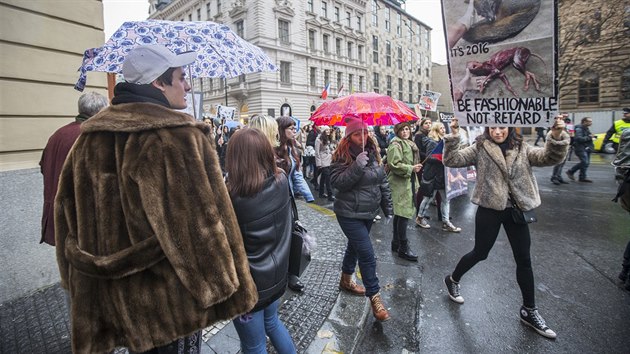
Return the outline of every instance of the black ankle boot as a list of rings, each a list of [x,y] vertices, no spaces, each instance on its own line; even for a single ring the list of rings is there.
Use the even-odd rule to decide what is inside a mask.
[[[399,244],[394,242],[391,242],[391,251],[394,252],[398,252],[399,248]]]
[[[403,259],[414,262],[417,262],[418,258],[418,256],[409,249],[408,244],[409,243],[402,243],[401,241],[398,251],[398,256]]]

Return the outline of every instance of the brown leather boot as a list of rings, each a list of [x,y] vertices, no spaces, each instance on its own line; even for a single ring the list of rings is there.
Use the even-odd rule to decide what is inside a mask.
[[[365,288],[357,284],[352,278],[352,274],[347,274],[342,272],[341,279],[339,284],[339,288],[348,292],[353,295],[357,295],[360,296],[365,295]]]
[[[389,321],[390,317],[387,310],[386,310],[381,298],[380,293],[377,294],[372,296],[371,295],[370,300],[372,309],[374,317],[379,321],[383,322],[385,321]]]

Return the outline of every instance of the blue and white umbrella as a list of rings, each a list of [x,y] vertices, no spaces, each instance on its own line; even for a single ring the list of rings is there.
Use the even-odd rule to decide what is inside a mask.
[[[242,39],[226,25],[207,21],[201,22],[182,22],[154,20],[125,22],[102,47],[89,49],[85,51],[82,64],[79,69],[80,77],[74,88],[82,92],[86,84],[87,71],[96,71],[114,73],[121,73],[125,56],[136,46],[152,44],[161,44],[167,47],[175,53],[193,51],[197,52],[197,59],[191,66],[191,76],[196,77],[225,78],[235,77],[244,74],[266,71],[277,71],[277,67],[269,57],[258,47]]]

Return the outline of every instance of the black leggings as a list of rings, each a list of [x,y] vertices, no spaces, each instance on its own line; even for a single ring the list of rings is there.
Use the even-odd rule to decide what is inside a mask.
[[[516,262],[516,276],[522,295],[524,306],[531,308],[535,307],[534,281],[531,263],[530,252],[531,240],[528,225],[515,224],[511,217],[511,208],[501,211],[480,207],[478,207],[475,219],[475,242],[473,250],[462,257],[452,274],[453,280],[459,281],[464,274],[479,262],[486,259],[498,236],[501,225],[503,225],[512,249],[513,255]]]

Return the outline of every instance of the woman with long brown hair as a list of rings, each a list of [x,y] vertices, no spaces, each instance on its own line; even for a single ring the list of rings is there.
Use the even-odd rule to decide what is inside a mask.
[[[339,287],[344,290],[354,295],[364,295],[370,299],[373,314],[378,321],[385,321],[390,319],[389,314],[382,302],[379,283],[376,274],[376,261],[369,233],[375,217],[381,208],[388,219],[392,218],[393,210],[391,195],[386,175],[381,164],[381,159],[376,144],[373,139],[369,138],[367,127],[360,117],[353,115],[345,116],[346,124],[345,136],[340,142],[338,147],[333,154],[331,169],[331,182],[337,193],[333,208],[340,226],[348,240],[342,264],[342,273]],[[359,285],[352,279],[357,263],[359,267],[365,287]]]
[[[286,289],[292,224],[289,188],[286,175],[276,164],[274,151],[267,138],[260,130],[248,128],[235,133],[232,137],[226,153],[227,186],[240,228],[248,258],[251,274],[258,292],[258,301],[252,311],[234,319],[233,323],[241,341],[241,348],[244,353],[257,353],[265,351],[267,335],[278,353],[295,353],[296,349],[286,328],[278,317],[278,302]]]

